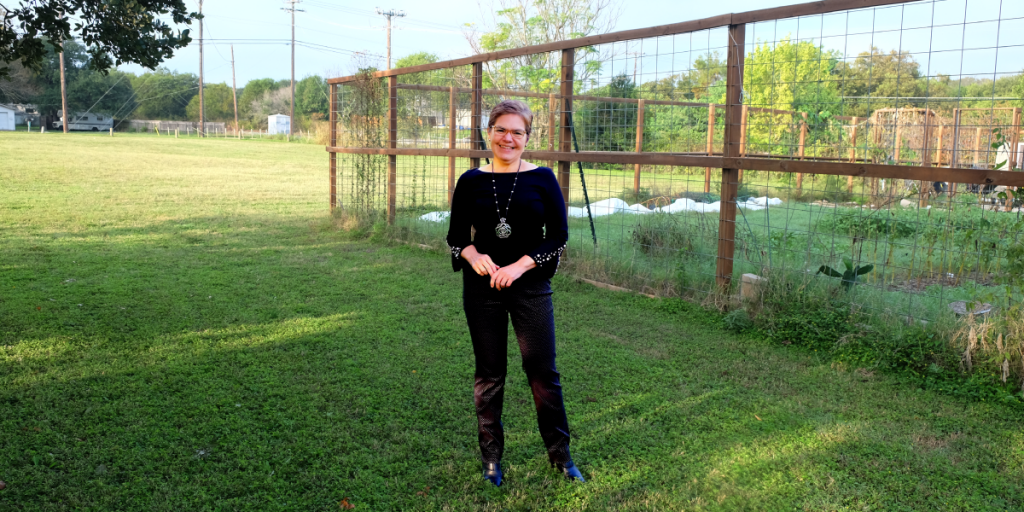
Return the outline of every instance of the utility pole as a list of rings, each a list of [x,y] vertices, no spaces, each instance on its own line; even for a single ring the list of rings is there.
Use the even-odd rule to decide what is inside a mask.
[[[204,85],[203,70],[204,66],[203,61],[203,20],[200,16],[199,23],[199,58],[200,62],[199,83],[199,98],[200,102],[199,121],[199,127],[198,134],[201,138],[205,136],[205,124],[204,113],[205,109],[204,98]],[[203,0],[199,0],[199,13],[202,14],[202,8]]]
[[[231,46],[232,80],[232,90],[233,94],[234,114],[236,136],[240,137],[239,132],[238,114],[237,101],[237,90],[235,76],[235,70],[233,50],[233,43]]]
[[[291,12],[291,28],[292,32],[291,43],[291,79],[290,94],[291,98],[290,103],[289,138],[294,134],[295,122],[294,109],[295,101],[295,11],[305,12],[294,7],[301,0],[285,0],[291,6],[282,9]]]
[[[387,69],[391,69],[391,21],[393,17],[402,17],[406,16],[405,12],[400,10],[389,10],[385,11],[378,7],[376,10],[377,14],[384,16],[387,20]]]
[[[59,53],[60,67],[61,90],[62,112],[62,125],[63,133],[68,134],[68,125],[70,117],[67,108],[66,80],[65,71],[64,53],[63,51]]]

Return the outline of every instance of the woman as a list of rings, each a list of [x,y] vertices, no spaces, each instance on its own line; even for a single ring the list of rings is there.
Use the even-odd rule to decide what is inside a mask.
[[[455,271],[463,270],[463,303],[475,354],[475,403],[485,479],[500,487],[502,478],[500,461],[505,447],[501,418],[507,363],[507,331],[510,316],[520,347],[524,367],[534,398],[540,431],[551,461],[570,480],[585,481],[569,454],[569,432],[555,360],[555,334],[550,279],[556,270],[568,237],[566,209],[559,185],[551,169],[522,161],[521,157],[531,132],[532,114],[524,102],[505,100],[491,111],[487,131],[494,157],[492,165],[467,171],[459,178],[453,196],[447,241],[452,253],[452,264]]]

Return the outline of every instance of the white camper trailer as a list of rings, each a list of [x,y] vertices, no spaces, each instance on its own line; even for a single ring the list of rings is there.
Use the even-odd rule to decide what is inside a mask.
[[[113,118],[107,114],[97,113],[88,113],[76,114],[72,113],[70,121],[68,125],[68,130],[95,131],[106,131],[113,127]],[[63,111],[58,110],[59,120],[53,123],[53,129],[62,129],[64,120]]]

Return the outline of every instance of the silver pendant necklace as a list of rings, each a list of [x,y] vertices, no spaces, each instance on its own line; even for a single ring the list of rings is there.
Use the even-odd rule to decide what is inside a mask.
[[[502,216],[498,202],[496,187],[496,182],[494,178],[494,171],[492,167],[492,186],[494,194],[496,209],[500,221],[495,228],[495,233],[498,238],[505,239],[511,235],[511,226],[506,222],[506,218],[511,205],[511,201],[518,178],[518,175],[521,169],[522,163],[521,158],[517,169],[513,185],[506,208],[505,216]]]

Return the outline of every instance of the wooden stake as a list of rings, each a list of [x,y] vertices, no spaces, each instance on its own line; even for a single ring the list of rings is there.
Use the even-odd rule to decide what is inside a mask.
[[[740,156],[746,156],[747,152],[746,148],[747,142],[748,116],[748,105],[742,105],[742,116],[740,134]],[[743,181],[743,176],[744,170],[739,168],[737,180],[741,184]]]
[[[640,98],[638,105],[637,116],[636,139],[635,149],[637,153],[642,153],[645,111],[644,100]],[[634,177],[634,192],[639,198],[641,164],[635,164]]]
[[[849,158],[851,163],[856,163],[856,151],[859,117],[854,117],[852,121],[851,142],[850,154]],[[848,176],[848,194],[852,194],[853,190],[853,176]]]
[[[932,119],[930,116],[931,111],[925,108],[924,113],[924,123],[923,146],[921,150],[922,167],[929,167],[932,165],[931,150],[930,146],[932,134]],[[927,207],[930,187],[932,183],[921,180],[919,183],[919,207],[923,208]]]
[[[1010,149],[1009,166],[1006,170],[1012,170],[1017,168],[1021,163],[1017,161],[1018,151],[1018,147],[1021,137],[1021,128],[1022,108],[1014,108],[1013,112],[1012,125],[1011,145]]]
[[[481,149],[480,119],[482,114],[482,62],[472,63],[471,121],[470,123],[471,133],[470,138],[472,150]],[[471,168],[480,168],[480,158],[470,158]]]
[[[800,160],[803,160],[805,155],[805,145],[807,133],[807,114],[802,112],[802,120],[800,128],[798,151],[798,156]],[[796,194],[799,198],[802,192],[803,173],[797,173]]]
[[[901,161],[902,139],[902,130],[901,125],[897,124],[895,131],[894,158],[894,164],[899,165]],[[900,121],[897,118],[897,123]]]
[[[974,151],[974,156],[973,163],[976,168],[980,164],[981,148],[982,128],[976,128],[976,132],[973,151]]]
[[[558,104],[555,93],[550,93],[549,98],[548,134],[548,151],[555,151],[556,125],[556,112],[558,108]],[[549,167],[554,169],[556,165],[554,160],[549,161]]]
[[[707,133],[706,150],[708,156],[713,156],[714,128],[715,130],[715,110],[716,106],[713,104],[709,104],[709,109]],[[710,193],[711,171],[711,167],[705,167],[705,180],[704,193]]]

